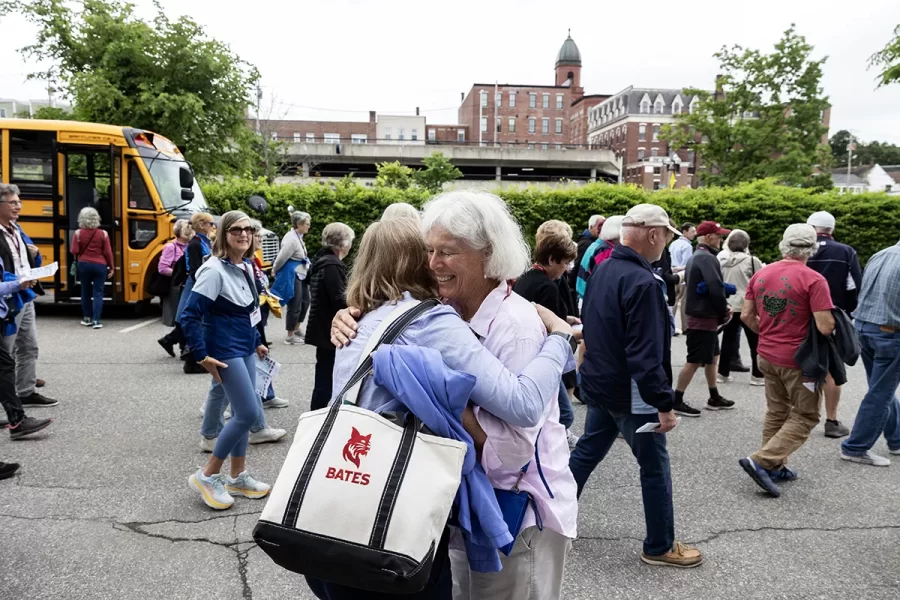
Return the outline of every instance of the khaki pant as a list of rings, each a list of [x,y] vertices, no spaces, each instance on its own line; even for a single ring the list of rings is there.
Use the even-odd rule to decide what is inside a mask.
[[[686,285],[683,283],[679,283],[676,287],[676,303],[675,308],[680,318],[681,325],[678,328],[682,331],[687,331],[687,325],[685,309],[686,299]]]
[[[767,406],[763,430],[763,446],[750,457],[765,469],[772,470],[786,464],[788,457],[805,443],[820,420],[820,414],[823,395],[821,388],[813,392],[803,386],[803,376],[801,370],[775,366],[760,356],[758,365],[765,376],[765,390]]]
[[[496,573],[479,573],[471,571],[465,552],[451,548],[450,554],[453,577],[453,600],[556,600],[560,598],[567,553],[571,546],[570,539],[546,527],[541,531],[533,526],[520,532],[509,556],[500,553],[503,570]]]

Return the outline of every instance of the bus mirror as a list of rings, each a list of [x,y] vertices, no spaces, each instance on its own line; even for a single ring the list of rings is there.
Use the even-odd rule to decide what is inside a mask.
[[[186,202],[191,202],[194,198],[194,192],[190,189],[181,189],[181,199]]]
[[[189,190],[193,188],[194,182],[194,177],[189,167],[185,166],[181,166],[179,171],[180,185],[182,189]]]
[[[262,214],[266,213],[268,208],[266,200],[262,197],[258,195],[253,195],[248,198],[247,202],[251,209],[256,212]]]

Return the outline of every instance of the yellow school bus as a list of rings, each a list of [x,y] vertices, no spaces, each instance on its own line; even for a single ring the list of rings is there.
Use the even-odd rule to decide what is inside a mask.
[[[19,119],[0,119],[0,168],[3,182],[18,185],[23,205],[18,224],[40,249],[44,263],[59,262],[59,269],[51,285],[43,284],[57,302],[80,298],[79,282],[69,272],[71,239],[77,229],[77,215],[86,206],[97,208],[101,218],[101,227],[109,233],[115,261],[115,277],[106,283],[106,300],[114,304],[139,303],[152,299],[147,289],[151,275],[156,269],[163,246],[174,237],[173,226],[177,219],[209,210],[189,165],[175,144],[163,137],[148,131],[128,127],[67,121]],[[279,247],[277,234],[264,230],[262,256],[265,265],[273,262]]]

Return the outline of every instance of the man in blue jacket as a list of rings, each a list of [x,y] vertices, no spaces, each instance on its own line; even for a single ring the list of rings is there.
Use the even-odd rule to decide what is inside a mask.
[[[640,465],[643,502],[647,531],[641,559],[648,564],[689,568],[703,563],[700,552],[675,540],[671,474],[665,436],[677,423],[673,410],[674,393],[663,367],[670,359],[671,339],[669,314],[663,291],[649,264],[659,260],[676,229],[671,227],[667,213],[658,205],[642,204],[631,208],[623,221],[621,243],[596,270],[600,275],[589,279],[583,310],[585,357],[580,373],[583,398],[588,407],[584,433],[572,453],[569,466],[578,486],[579,496],[592,471],[602,461],[621,432]],[[657,425],[655,432],[637,433],[638,428],[649,424]]]

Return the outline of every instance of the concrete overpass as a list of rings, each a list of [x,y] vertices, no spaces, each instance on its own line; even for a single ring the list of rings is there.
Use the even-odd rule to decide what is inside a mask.
[[[562,178],[590,180],[605,179],[619,180],[620,163],[613,152],[607,149],[564,148],[560,149],[529,149],[525,147],[505,147],[486,145],[430,144],[420,141],[403,144],[391,143],[360,144],[344,143],[290,143],[286,149],[286,175],[309,177],[317,173],[335,177],[351,172],[364,177],[374,174],[376,163],[398,161],[407,166],[421,166],[424,158],[435,152],[442,152],[452,163],[463,171],[464,179],[493,179],[497,181],[515,179],[522,181],[537,178]]]

